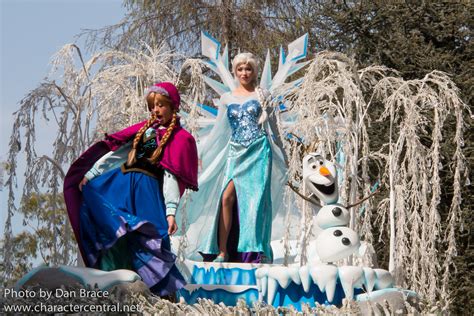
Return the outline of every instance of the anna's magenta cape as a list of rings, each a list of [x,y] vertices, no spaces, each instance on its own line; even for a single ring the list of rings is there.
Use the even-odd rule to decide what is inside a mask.
[[[146,122],[146,120],[111,135],[106,135],[105,139],[96,143],[81,155],[71,166],[65,178],[64,187],[64,195],[66,206],[71,224],[76,238],[79,242],[80,227],[79,214],[82,201],[82,194],[79,188],[79,184],[87,172],[94,164],[101,157],[110,151],[115,151],[127,142],[132,140],[135,135]],[[186,188],[197,191],[198,187],[197,177],[198,165],[198,158],[196,144],[193,136],[177,124],[164,148],[161,159],[157,164],[174,175],[176,176],[181,196]],[[158,129],[157,144],[166,130],[164,129]]]

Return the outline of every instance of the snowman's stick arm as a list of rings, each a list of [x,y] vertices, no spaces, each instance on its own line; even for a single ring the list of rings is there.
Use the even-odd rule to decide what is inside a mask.
[[[351,208],[359,205],[368,199],[372,197],[380,192],[381,186],[378,188],[373,192],[367,196],[363,198],[362,199],[357,201],[353,204],[351,204],[347,206],[345,206],[347,210]]]
[[[289,182],[287,182],[287,184],[297,195],[316,206],[321,207],[322,205],[310,197],[307,197],[300,193],[298,189]],[[373,192],[367,196],[357,201],[353,204],[351,204],[346,206],[342,205],[347,209],[349,209],[359,205],[368,199],[374,196],[380,192],[381,186],[378,188]]]
[[[310,197],[307,197],[300,193],[298,189],[295,187],[289,182],[287,182],[287,185],[299,196],[305,200],[315,205],[316,206],[321,207],[321,204],[320,204],[316,201]]]

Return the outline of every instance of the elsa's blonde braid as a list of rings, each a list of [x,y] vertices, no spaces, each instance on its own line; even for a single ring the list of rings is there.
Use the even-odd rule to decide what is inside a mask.
[[[136,153],[139,142],[141,138],[144,133],[153,123],[156,119],[156,115],[152,114],[150,118],[147,122],[137,133],[133,141],[132,149],[130,150],[126,164],[129,167],[133,165],[136,161]]]
[[[155,150],[152,155],[148,160],[153,164],[155,164],[158,160],[161,154],[164,147],[168,140],[176,124],[177,118],[176,112],[175,114],[174,112],[171,122],[161,140],[159,146]]]

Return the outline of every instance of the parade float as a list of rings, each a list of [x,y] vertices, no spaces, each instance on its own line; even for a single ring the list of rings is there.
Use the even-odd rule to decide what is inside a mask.
[[[337,173],[334,164],[315,154],[310,154],[304,158],[303,170],[305,183],[311,188],[312,193],[326,204],[316,212],[315,221],[320,231],[315,240],[309,242],[308,261],[304,266],[298,263],[286,264],[254,264],[199,262],[185,259],[181,266],[181,271],[185,271],[188,278],[188,285],[178,293],[189,303],[196,303],[201,298],[206,298],[232,306],[236,305],[239,299],[244,299],[250,306],[256,301],[263,301],[275,307],[284,306],[292,306],[301,311],[302,303],[314,308],[318,304],[341,306],[343,298],[364,302],[376,297],[378,302],[383,302],[385,296],[397,293],[402,298],[416,300],[416,293],[396,288],[392,275],[387,270],[361,266],[334,264],[352,255],[362,255],[367,248],[362,246],[357,233],[348,227],[350,217],[347,209],[336,202],[338,198]],[[283,262],[284,253],[275,252],[275,262]],[[274,249],[278,250],[278,241],[273,241]],[[293,240],[293,246],[297,249],[297,243]],[[296,250],[293,257],[300,255]]]
[[[188,283],[178,294],[179,300],[191,306],[203,304],[203,299],[209,299],[217,304],[208,308],[239,307],[244,301],[249,307],[265,305],[303,310],[324,305],[344,306],[348,301],[357,303],[359,311],[388,303],[392,312],[406,311],[407,303],[417,306],[418,296],[434,300],[433,287],[440,287],[442,278],[436,266],[427,263],[438,262],[435,241],[440,237],[439,218],[433,214],[439,199],[440,131],[450,110],[459,119],[463,104],[452,91],[449,78],[436,71],[422,80],[405,82],[384,66],[356,70],[351,59],[341,54],[321,51],[312,61],[302,62],[307,56],[307,34],[290,44],[286,52],[281,47],[277,72],[272,76],[269,52],[261,75],[260,86],[272,92],[274,106],[281,110],[278,130],[285,136],[285,150],[288,157],[288,186],[284,187],[285,204],[280,216],[274,217],[272,238],[273,264],[255,264],[202,262],[193,247],[194,240],[185,233],[193,223],[202,225],[206,219],[190,219],[184,197],[180,221],[181,235],[173,238],[172,247],[178,257],[177,264]],[[126,106],[140,103],[145,82],[138,81],[134,88],[126,84],[136,73],[136,64],[147,65],[151,70],[138,75],[150,82],[158,78],[178,82],[181,71],[176,74],[169,69],[173,56],[150,49],[150,56],[142,54],[126,66],[104,68],[84,89],[94,87],[89,98],[80,98],[78,104],[96,99],[105,107],[97,110],[97,130],[106,130],[106,126],[136,120],[143,111],[141,106]],[[202,33],[202,53],[208,60],[207,65],[222,82],[203,75],[202,61],[186,60],[183,65],[191,68],[191,81],[194,85],[183,99],[187,105],[181,113],[185,125],[201,141],[206,138],[217,115],[215,107],[202,105],[203,81],[219,95],[232,89],[234,81],[229,69],[227,48],[221,53],[221,44],[206,33]],[[42,267],[32,271],[17,283],[17,288],[40,285],[53,275],[58,275],[50,288],[61,287],[61,281],[74,281],[81,287],[98,287],[102,290],[110,289],[118,282],[137,283],[137,275],[129,272],[107,274],[88,269],[61,266],[49,268]],[[391,121],[390,140],[378,151],[370,151],[367,129],[370,124],[367,113],[371,104],[362,95],[369,91],[386,103],[381,118]],[[384,215],[380,225],[389,232],[389,269],[379,269],[374,249],[371,218],[376,210]],[[416,103],[427,104],[423,111],[433,110],[438,119],[433,122],[433,142],[427,147],[417,142],[415,128],[428,125],[430,120],[417,115]],[[453,170],[456,175],[455,194],[448,230],[453,225],[460,203],[460,173],[464,168],[464,156],[457,150]],[[383,185],[390,195],[377,204],[372,202],[374,193]],[[369,159],[378,161],[379,177],[369,177]],[[122,82],[123,91],[114,96],[108,92],[111,82]],[[51,176],[61,177],[45,158],[31,174],[49,165]],[[114,55],[109,52],[94,57],[83,69],[88,69],[96,61]],[[60,147],[55,153],[57,160],[65,158],[65,148]],[[70,139],[78,139],[77,129],[65,130],[60,133],[70,133]],[[85,79],[81,69],[67,80]],[[72,63],[68,52],[56,62]],[[77,95],[78,91],[69,91],[74,85],[62,88],[65,94]],[[420,250],[420,234],[425,236],[426,249]],[[413,234],[410,238],[405,228],[409,220]],[[426,235],[426,228],[438,230],[436,234]],[[26,100],[22,115],[27,118],[28,104]],[[123,104],[126,111],[117,106],[105,108],[109,104]],[[90,104],[80,110],[95,112]],[[136,286],[133,291],[144,293],[143,287]],[[85,148],[73,149],[75,157]],[[88,120],[77,124],[93,125],[87,115]],[[455,127],[462,131],[462,118]],[[452,257],[444,259],[448,268]]]
[[[397,288],[393,277],[389,271],[371,266],[364,266],[365,261],[358,265],[352,264],[352,256],[364,257],[373,247],[369,244],[360,241],[359,234],[353,229],[349,227],[351,215],[343,205],[339,204],[339,186],[344,178],[338,175],[336,164],[325,159],[323,155],[314,152],[306,154],[300,162],[302,170],[302,182],[295,185],[304,190],[309,197],[299,196],[292,191],[286,191],[287,208],[292,208],[285,215],[284,220],[276,218],[273,222],[274,231],[272,245],[274,257],[273,264],[226,263],[204,262],[197,257],[189,236],[174,237],[174,251],[184,258],[179,264],[180,269],[187,278],[188,285],[178,293],[187,303],[197,303],[202,297],[234,307],[241,298],[250,306],[257,301],[264,302],[275,307],[290,305],[300,311],[303,304],[313,307],[320,304],[341,306],[344,298],[349,300],[366,301],[376,298],[381,303],[387,294],[398,293],[401,302],[416,299],[416,293]],[[300,62],[307,56],[308,35],[306,34],[288,45],[288,53],[281,48],[278,68],[273,78],[271,72],[270,53],[268,52],[260,78],[260,87],[269,91],[274,97],[273,105],[278,107],[278,112],[284,113],[292,101],[285,103],[285,98],[300,87],[302,77],[286,84],[287,79],[306,66],[309,62]],[[229,71],[228,52],[226,47],[221,55],[221,44],[207,33],[202,33],[202,54],[208,58],[207,65],[223,82],[216,81],[205,75],[204,80],[218,95],[235,89],[235,79]],[[303,219],[303,222],[296,220],[295,231],[309,226],[311,239],[289,240],[289,236],[280,229],[290,217]],[[286,131],[298,123],[298,115],[289,116],[284,114],[280,116],[280,131]],[[217,113],[202,107],[206,120],[199,125],[207,131]],[[202,223],[206,221],[194,218],[191,222]],[[285,239],[288,246],[286,250],[281,245]],[[186,239],[187,248],[179,245]],[[391,306],[395,309],[406,307],[402,306]],[[200,137],[205,138],[206,134],[201,132]],[[344,155],[341,148],[338,157]],[[186,216],[186,208],[180,211]],[[305,216],[302,209],[308,209]],[[306,199],[302,203],[296,199]],[[303,145],[305,140],[299,140]]]

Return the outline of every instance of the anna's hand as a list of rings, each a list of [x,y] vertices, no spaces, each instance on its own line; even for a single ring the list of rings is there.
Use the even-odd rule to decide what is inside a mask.
[[[168,228],[168,233],[170,236],[176,233],[178,229],[178,227],[176,223],[175,216],[173,215],[169,215],[167,216]]]
[[[86,177],[84,177],[79,184],[79,190],[82,191],[82,187],[87,184],[88,181]]]

